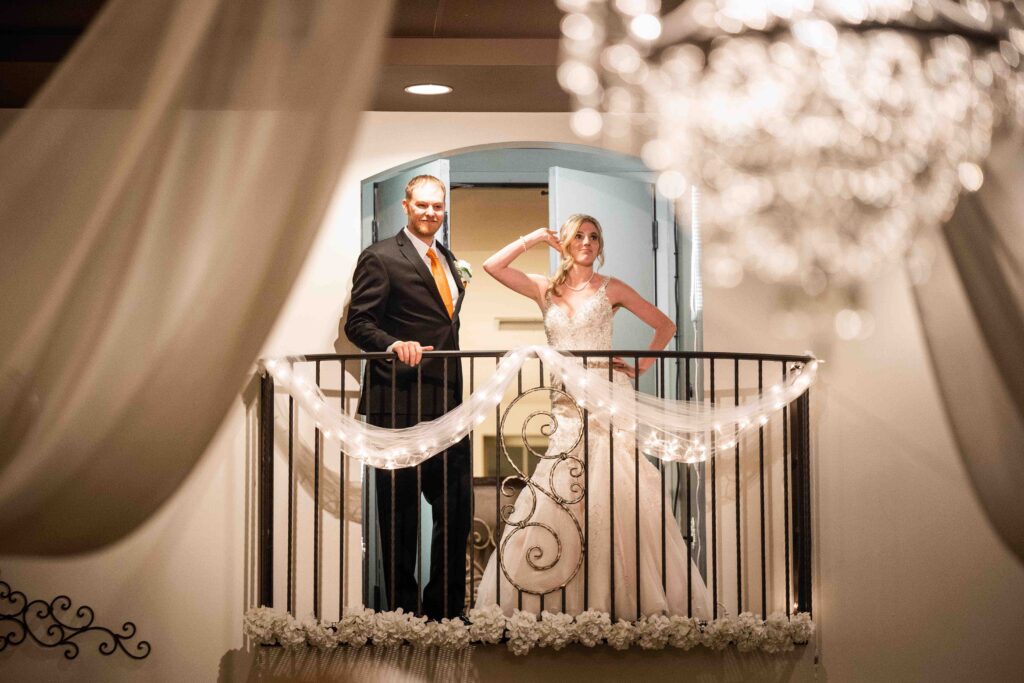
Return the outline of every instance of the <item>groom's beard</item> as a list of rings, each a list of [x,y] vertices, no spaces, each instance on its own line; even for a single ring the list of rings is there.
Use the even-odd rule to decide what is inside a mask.
[[[416,235],[429,239],[433,237],[439,230],[443,222],[440,218],[432,221],[421,219],[410,219],[408,228]]]

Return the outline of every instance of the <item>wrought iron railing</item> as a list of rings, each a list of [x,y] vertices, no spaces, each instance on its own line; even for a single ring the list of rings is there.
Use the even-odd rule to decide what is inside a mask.
[[[706,462],[680,463],[655,460],[661,487],[660,501],[640,501],[638,476],[632,511],[616,509],[614,479],[610,482],[608,514],[631,514],[636,521],[635,563],[640,570],[640,504],[661,505],[661,581],[686,580],[689,612],[694,577],[668,577],[665,564],[665,519],[677,519],[689,554],[712,596],[714,617],[727,613],[811,612],[812,546],[810,462],[809,392],[805,392],[749,437],[736,440],[728,449],[712,448]],[[258,417],[258,603],[330,620],[361,604],[383,610],[394,604],[394,569],[380,563],[380,545],[389,544],[394,558],[394,528],[376,529],[368,494],[369,468],[354,462],[336,447],[328,452],[314,421],[300,415],[291,396],[276,394],[272,375],[262,376]],[[529,443],[519,444],[502,432],[514,403],[553,388],[541,362],[535,359],[536,373],[526,364],[495,413],[493,425],[479,425],[470,437],[473,469],[488,475],[473,477],[472,532],[466,544],[466,606],[473,605],[488,552],[502,553],[502,533],[509,520],[507,507],[519,491],[507,484],[536,464]],[[637,362],[646,357],[656,361],[642,379],[633,379],[635,388],[662,397],[739,405],[745,397],[763,392],[766,385],[784,381],[794,367],[812,360],[806,356],[711,352],[575,352],[585,365],[608,367],[611,356]],[[338,409],[354,415],[362,368],[368,363],[393,363],[391,354],[312,354],[293,363],[294,374],[306,373]],[[465,390],[472,394],[506,352],[428,352],[423,363],[444,364],[461,363]],[[586,467],[589,455],[587,408],[582,423],[583,519],[577,521],[584,536],[581,564],[586,610],[589,572]],[[565,587],[540,597],[542,608],[556,611],[565,604]],[[611,579],[612,618],[638,618],[642,602],[637,581],[637,614],[615,614],[615,579]],[[421,594],[426,542],[416,541]],[[636,468],[645,455],[634,445]]]

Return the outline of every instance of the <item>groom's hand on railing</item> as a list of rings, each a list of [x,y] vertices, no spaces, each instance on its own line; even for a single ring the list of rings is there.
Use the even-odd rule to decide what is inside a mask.
[[[421,346],[417,341],[399,341],[392,346],[391,351],[396,354],[401,361],[407,365],[414,366],[420,363],[423,352],[435,350],[433,346]]]

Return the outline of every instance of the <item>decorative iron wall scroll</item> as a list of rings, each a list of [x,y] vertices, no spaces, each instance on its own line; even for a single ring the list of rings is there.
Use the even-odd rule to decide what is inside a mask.
[[[132,622],[125,622],[118,633],[104,627],[93,625],[95,615],[90,607],[83,605],[72,611],[72,600],[67,596],[59,595],[48,602],[40,599],[29,600],[24,593],[12,590],[8,584],[0,579],[0,652],[23,643],[27,637],[43,648],[63,648],[64,658],[71,660],[78,656],[80,649],[77,640],[88,634],[98,634],[100,638],[98,648],[99,653],[108,656],[119,650],[131,658],[139,660],[147,658],[152,648],[148,641],[140,641],[131,646],[127,642],[136,636],[136,625]]]

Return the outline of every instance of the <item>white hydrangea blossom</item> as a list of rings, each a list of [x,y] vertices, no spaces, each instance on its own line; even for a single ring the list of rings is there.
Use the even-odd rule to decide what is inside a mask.
[[[806,613],[797,613],[792,618],[790,624],[790,629],[793,641],[796,643],[803,644],[809,641],[814,632],[814,624],[811,619],[810,614]]]
[[[407,616],[401,608],[395,611],[375,613],[372,631],[372,638],[374,645],[381,645],[386,646],[399,644],[403,642],[407,633]]]
[[[684,650],[688,650],[701,643],[701,631],[699,621],[695,618],[691,618],[679,616],[669,617],[670,627],[669,638],[668,642],[672,647]]]
[[[306,645],[306,633],[301,623],[296,620],[289,614],[277,634],[277,640],[279,644],[288,649],[294,649]]]
[[[475,608],[470,610],[468,615],[470,620],[469,633],[470,641],[475,642],[496,644],[502,641],[506,626],[506,618],[499,605],[493,604],[483,608]]]
[[[277,643],[277,633],[281,631],[286,622],[289,615],[278,610],[268,607],[254,607],[247,612],[243,621],[243,633],[258,644],[271,645]]]
[[[435,644],[436,632],[435,626],[433,622],[428,622],[427,617],[423,616],[418,617],[413,614],[406,614],[404,622],[401,627],[403,635],[405,640],[414,645],[428,647]]]
[[[668,616],[657,614],[642,618],[637,624],[638,639],[637,641],[641,648],[647,650],[659,650],[664,648],[668,642],[672,628],[672,624]]]
[[[611,631],[611,620],[609,614],[591,609],[584,612],[576,617],[576,635],[578,642],[588,647],[593,647],[604,641]]]
[[[336,631],[332,626],[327,624],[316,621],[314,617],[310,615],[299,624],[299,627],[304,634],[306,643],[311,646],[321,650],[333,649],[337,644]]]
[[[539,634],[538,647],[549,647],[557,651],[575,641],[576,634],[572,616],[564,613],[553,613],[544,610],[541,615],[541,621],[536,625]]]
[[[533,613],[525,611],[515,610],[507,623],[508,648],[515,654],[522,655],[530,651],[539,639],[539,630],[537,626],[537,616]]]
[[[765,630],[765,634],[761,647],[762,651],[772,654],[793,650],[793,643],[790,631],[790,621],[782,613],[774,613],[768,617],[764,624]]]
[[[470,641],[470,631],[462,620],[458,618],[449,619],[445,618],[440,622],[435,622],[435,632],[437,636],[437,641],[435,644],[455,649],[462,649],[468,646]]]
[[[620,619],[617,623],[612,626],[606,638],[608,644],[617,650],[623,650],[628,649],[637,638],[637,628],[630,622]]]
[[[349,610],[336,625],[336,639],[338,643],[357,648],[365,645],[372,635],[375,612],[370,609]]]
[[[745,612],[740,614],[735,623],[734,641],[739,652],[750,652],[756,650],[762,645],[765,635],[765,629],[763,621],[750,612]]]
[[[723,650],[732,640],[734,632],[734,624],[731,617],[725,616],[712,621],[705,625],[702,632],[701,641],[704,646],[714,650]]]

